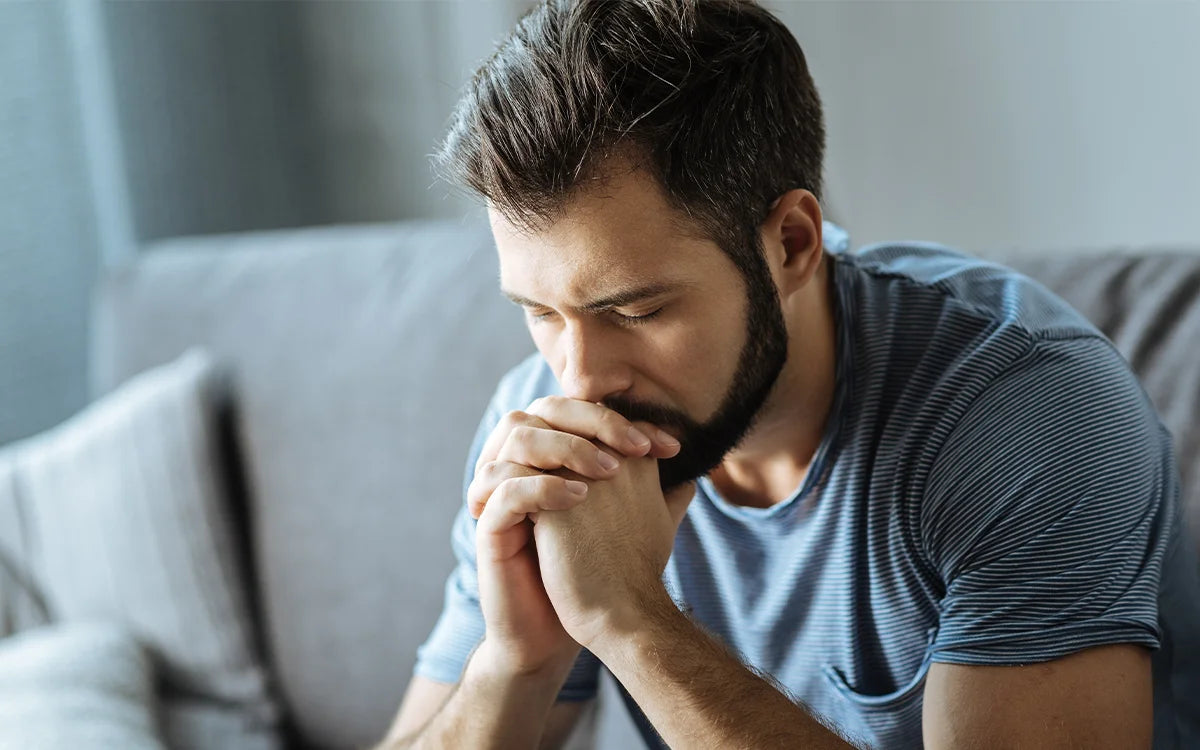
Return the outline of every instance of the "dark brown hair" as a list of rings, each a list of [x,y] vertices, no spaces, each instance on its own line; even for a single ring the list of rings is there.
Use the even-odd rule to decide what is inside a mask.
[[[759,246],[757,231],[776,197],[791,189],[804,187],[820,198],[825,133],[820,102],[799,43],[782,23],[751,0],[545,0],[527,13],[489,59],[476,71],[455,111],[436,163],[445,177],[473,188],[516,225],[533,230],[555,219],[574,191],[604,177],[605,163],[614,155],[629,155],[660,182],[670,204],[696,220],[746,273],[763,261],[748,256]]]

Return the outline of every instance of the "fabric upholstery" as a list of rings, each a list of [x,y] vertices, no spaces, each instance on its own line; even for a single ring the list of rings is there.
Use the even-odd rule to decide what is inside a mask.
[[[274,747],[278,712],[268,692],[266,672],[256,653],[242,572],[232,546],[232,530],[213,445],[211,406],[217,375],[210,357],[194,348],[175,361],[139,375],[60,426],[6,449],[14,468],[10,483],[16,487],[23,553],[12,552],[56,623],[102,618],[123,623],[144,640],[158,661],[167,690],[164,706],[169,712],[176,695],[206,701],[222,714],[237,714],[236,724],[248,747]],[[195,746],[170,725],[178,745]]]
[[[129,631],[112,623],[83,622],[30,629],[0,641],[0,750],[76,750],[83,747],[98,750],[164,750],[155,717],[154,666],[149,655]]]
[[[284,231],[168,241],[148,249],[135,265],[109,279],[100,290],[95,319],[93,373],[98,394],[145,367],[169,360],[190,344],[203,344],[229,366],[236,413],[232,421],[250,503],[246,509],[268,643],[300,741],[319,747],[361,746],[378,740],[390,722],[410,676],[416,647],[428,634],[441,607],[443,583],[452,565],[449,542],[450,523],[461,501],[461,478],[471,436],[499,375],[533,350],[517,309],[499,295],[491,235],[483,223],[433,222]]]

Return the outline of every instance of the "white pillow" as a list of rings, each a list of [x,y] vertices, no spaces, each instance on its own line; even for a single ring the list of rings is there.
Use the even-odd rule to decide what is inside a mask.
[[[278,709],[268,690],[267,675],[254,645],[254,634],[214,437],[215,367],[208,353],[193,348],[173,362],[140,374],[60,426],[5,450],[14,457],[17,505],[23,519],[27,565],[54,621],[111,620],[126,624],[152,651],[165,682],[168,725],[171,696],[211,702],[224,716],[234,710],[251,746],[270,747],[277,735]],[[171,744],[188,742],[167,726]]]
[[[0,750],[74,750],[88,747],[97,750],[164,750],[154,717],[153,664],[131,633],[117,625],[101,623],[79,623],[70,625],[33,628],[0,640]]]
[[[24,524],[17,498],[17,483],[14,451],[0,449],[0,638],[18,631],[49,623],[49,618],[44,602],[39,596],[29,577],[28,567],[25,563],[30,553],[25,548]]]

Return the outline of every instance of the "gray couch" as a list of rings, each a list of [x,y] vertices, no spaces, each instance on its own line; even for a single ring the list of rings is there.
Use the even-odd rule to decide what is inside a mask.
[[[234,499],[264,654],[285,709],[292,745],[335,749],[368,745],[384,732],[409,679],[416,647],[428,633],[440,609],[444,579],[452,564],[447,532],[459,504],[465,452],[493,386],[503,372],[533,350],[517,310],[499,296],[491,239],[483,222],[475,220],[325,228],[177,239],[157,243],[128,267],[106,277],[96,292],[91,362],[92,394],[99,397],[144,368],[168,361],[192,344],[203,344],[232,369],[224,429],[225,457],[235,469]],[[1116,250],[1095,254],[994,254],[1056,290],[1107,331],[1134,366],[1176,437],[1193,530],[1200,522],[1200,253]],[[601,747],[631,747],[623,708],[609,700],[601,711]]]

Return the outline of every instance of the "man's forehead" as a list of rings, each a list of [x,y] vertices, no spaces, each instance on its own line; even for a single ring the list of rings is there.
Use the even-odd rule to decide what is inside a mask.
[[[528,283],[535,279],[560,286],[582,285],[591,288],[624,288],[639,282],[662,280],[673,269],[682,270],[680,260],[692,255],[678,248],[678,239],[650,230],[643,232],[592,225],[569,225],[561,223],[553,227],[537,232],[518,231],[501,225],[494,225],[494,237],[499,258],[502,280],[507,284]]]
[[[636,208],[618,204],[604,205],[605,196],[601,195],[598,200],[578,200],[543,218],[528,221],[509,216],[488,202],[487,213],[493,235],[500,247],[501,241],[521,244],[539,239],[552,242],[553,238],[571,234],[582,235],[589,234],[596,238],[621,234],[652,235],[658,238],[698,243],[715,243],[708,226],[698,219],[674,208],[666,206],[650,206],[644,201],[637,202]]]
[[[604,190],[582,195],[537,227],[527,227],[489,204],[489,217],[500,261],[501,289],[520,304],[587,309],[617,306],[656,295],[664,296],[696,285],[727,259],[717,245],[703,233],[697,222],[657,203],[660,196],[644,196],[645,202],[636,201],[645,186],[638,185],[616,197],[612,194],[622,187],[618,177],[606,184]]]
[[[686,290],[695,284],[695,271],[685,263],[670,263],[661,248],[590,244],[584,238],[568,243],[542,242],[535,238],[526,238],[521,241],[503,243],[498,239],[501,291],[516,303],[528,306],[549,306],[591,311],[628,305],[653,297],[660,297]]]

